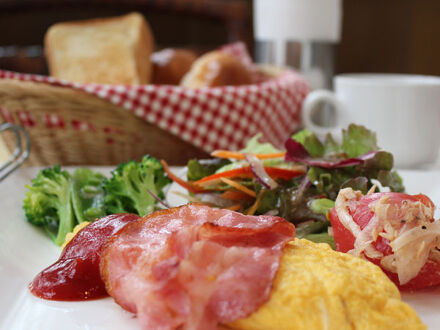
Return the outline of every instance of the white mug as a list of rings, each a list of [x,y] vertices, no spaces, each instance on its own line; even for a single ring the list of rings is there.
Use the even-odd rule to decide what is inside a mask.
[[[303,118],[304,126],[310,129],[319,136],[327,134],[340,132],[341,128],[345,128],[351,123],[361,124],[376,132],[379,146],[384,149],[393,153],[396,167],[401,168],[414,168],[426,164],[433,163],[437,158],[440,146],[440,77],[415,75],[391,74],[344,74],[335,77],[334,84],[335,91],[318,90],[310,93],[305,100],[303,106]],[[332,106],[335,114],[335,127],[326,127],[316,124],[312,119],[318,105],[323,103]]]

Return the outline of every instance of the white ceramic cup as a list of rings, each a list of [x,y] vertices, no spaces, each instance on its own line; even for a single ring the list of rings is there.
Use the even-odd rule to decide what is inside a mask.
[[[303,102],[303,118],[304,126],[310,129],[320,137],[328,133],[336,133],[345,128],[351,123],[361,124],[377,133],[378,146],[393,153],[396,167],[401,168],[414,168],[434,162],[437,158],[440,146],[440,77],[415,75],[387,74],[345,74],[334,77],[334,92],[323,90],[312,91]],[[333,127],[318,126],[312,119],[314,112],[318,109],[317,104],[326,103],[333,107],[335,116],[333,121],[337,124]]]

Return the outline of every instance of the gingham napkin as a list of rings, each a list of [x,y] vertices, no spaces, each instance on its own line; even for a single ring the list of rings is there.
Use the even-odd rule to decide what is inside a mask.
[[[247,140],[259,132],[263,133],[265,140],[279,147],[300,124],[300,109],[303,99],[309,91],[309,87],[303,78],[293,71],[287,69],[277,77],[258,84],[242,86],[231,86],[212,88],[188,89],[177,86],[155,85],[132,86],[118,85],[84,84],[74,83],[58,80],[52,77],[18,73],[0,70],[0,79],[15,79],[43,83],[66,88],[73,88],[116,104],[149,122],[208,152],[217,149],[241,149]],[[249,58],[245,57],[246,52],[237,43],[221,48],[241,58],[246,65],[253,65]],[[63,129],[68,125],[81,125],[81,123],[65,123],[56,118],[47,117],[45,125]],[[35,125],[31,113],[23,111],[19,119],[23,126]],[[8,121],[8,109],[1,109],[0,113],[4,121]],[[80,129],[89,129],[85,126]]]

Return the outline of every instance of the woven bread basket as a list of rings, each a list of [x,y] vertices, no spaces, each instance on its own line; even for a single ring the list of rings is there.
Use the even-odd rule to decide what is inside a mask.
[[[112,165],[132,159],[139,160],[143,155],[148,154],[165,159],[172,165],[184,165],[189,158],[203,158],[208,156],[205,152],[154,125],[150,124],[121,107],[78,90],[33,82],[8,79],[0,79],[0,109],[4,120],[23,125],[31,137],[32,145],[29,159],[25,162],[25,166],[36,166],[57,164],[68,165]],[[9,151],[14,150],[16,142],[13,134],[5,133],[0,136]]]

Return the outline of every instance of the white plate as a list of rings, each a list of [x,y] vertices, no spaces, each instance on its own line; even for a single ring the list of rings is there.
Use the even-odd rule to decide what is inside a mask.
[[[31,178],[37,173],[37,169],[22,169],[0,184],[0,208],[1,212],[0,229],[0,328],[6,330],[26,330],[30,329],[43,330],[76,330],[81,329],[94,330],[139,329],[136,319],[113,302],[112,298],[83,302],[55,302],[39,299],[30,294],[27,289],[27,285],[37,273],[57,259],[60,251],[42,232],[25,221],[21,205],[26,189],[24,185],[29,183]],[[440,328],[440,288],[413,294],[404,294],[402,298],[415,308],[424,322],[432,329]],[[422,192],[431,197],[435,204],[440,205],[440,171],[427,172],[413,171],[401,171],[408,192],[414,194]],[[168,192],[167,200],[174,205],[183,202],[172,195],[172,191],[177,190],[174,184]],[[109,168],[100,168],[104,172],[108,172]]]

